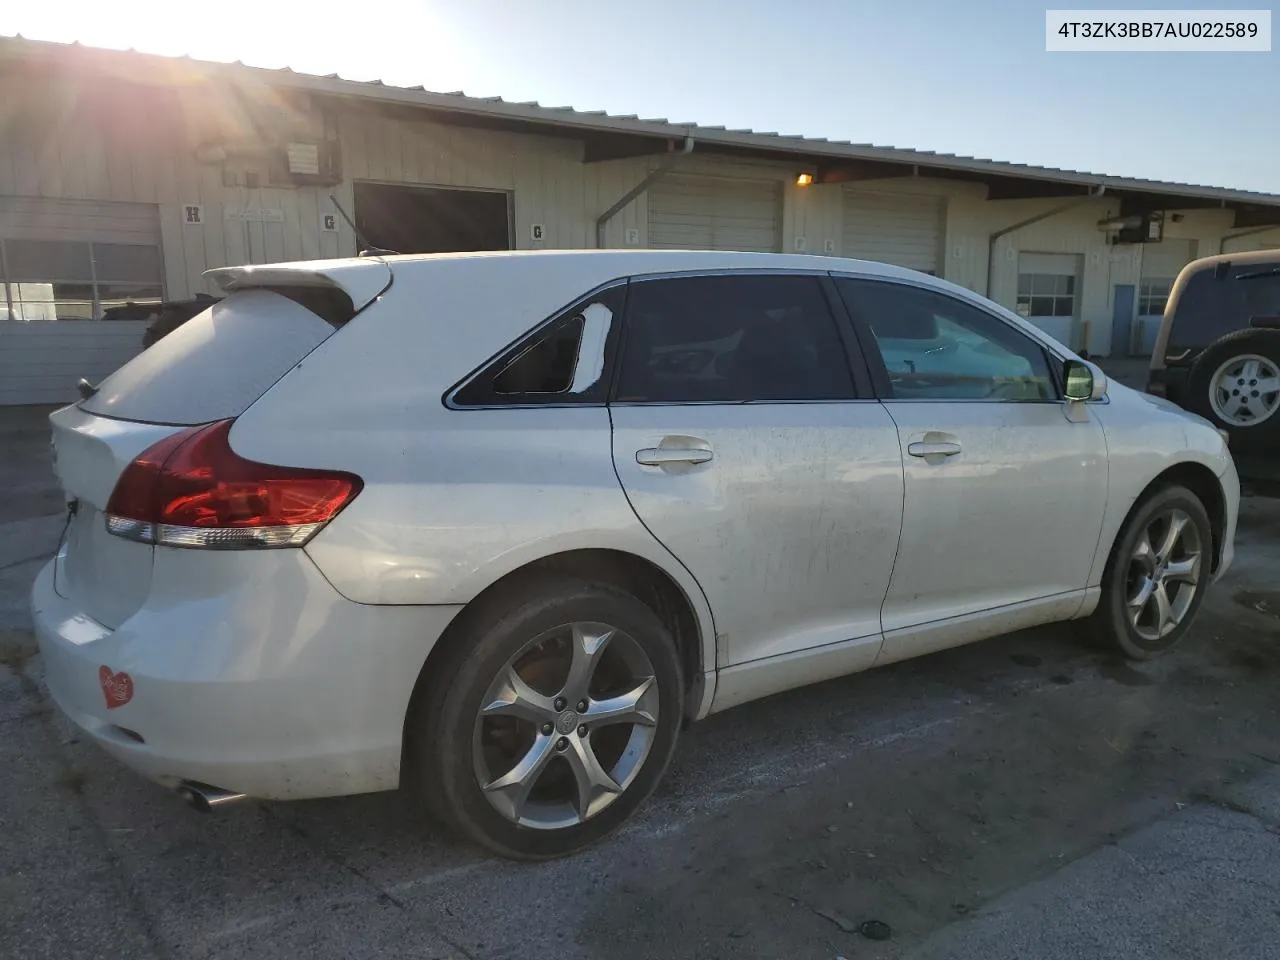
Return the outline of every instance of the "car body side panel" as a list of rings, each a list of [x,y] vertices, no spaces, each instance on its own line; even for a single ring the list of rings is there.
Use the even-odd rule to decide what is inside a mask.
[[[1239,483],[1229,450],[1211,424],[1166,402],[1111,383],[1108,403],[1090,404],[1090,410],[1104,427],[1110,468],[1109,492],[1099,543],[1090,574],[1089,586],[1100,584],[1106,562],[1124,520],[1142,492],[1163,472],[1182,463],[1197,463],[1209,469],[1222,482],[1227,521],[1219,573],[1224,572],[1233,555],[1234,532],[1239,503]]]
[[[904,658],[896,647],[927,653],[923,643],[908,639],[913,628],[947,646],[945,631],[930,625],[987,611],[996,611],[1084,589],[1098,538],[1109,481],[1103,430],[1092,417],[1068,418],[1065,403],[935,402],[889,401],[886,405],[900,432],[906,481],[902,540],[882,612],[886,640],[881,662]],[[933,437],[955,442],[960,452],[946,457],[911,456],[912,447]],[[953,643],[969,642],[967,630],[959,631]]]
[[[709,697],[716,664],[714,623],[699,585],[643,527],[628,504],[611,462],[609,416],[604,406],[442,411],[427,429],[413,410],[384,410],[361,416],[358,399],[352,409],[309,412],[280,422],[281,411],[267,405],[238,420],[230,436],[232,447],[246,456],[271,449],[271,434],[287,428],[296,458],[358,473],[365,488],[305,549],[340,595],[364,604],[465,604],[508,573],[545,557],[580,549],[609,549],[644,558],[669,574],[690,601],[701,630],[705,691]]]
[[[615,464],[632,506],[648,528],[698,578],[710,601],[722,639],[721,666],[778,657],[809,649],[861,639],[862,661],[848,658],[845,672],[870,666],[880,646],[880,609],[897,552],[902,510],[902,467],[894,425],[880,403],[865,401],[683,405],[617,405],[613,407]],[[700,465],[665,468],[638,464],[638,452],[681,436],[708,447],[714,458]]]
[[[454,411],[452,428],[435,428],[427,436],[408,425],[384,424],[363,441],[353,436],[345,444],[359,446],[365,490],[306,548],[342,595],[362,603],[399,604],[466,602],[503,574],[539,558],[568,550],[602,548],[636,553],[663,566],[670,560],[632,513],[609,460],[609,413],[602,407]]]

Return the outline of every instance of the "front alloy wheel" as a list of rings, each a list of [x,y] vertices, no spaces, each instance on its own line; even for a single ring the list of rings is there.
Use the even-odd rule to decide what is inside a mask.
[[[1185,510],[1173,507],[1159,513],[1145,525],[1133,549],[1129,564],[1127,608],[1134,631],[1145,641],[1157,642],[1171,633],[1183,622],[1198,591],[1204,563],[1203,548],[1199,531]]]
[[[1131,659],[1149,660],[1170,650],[1187,634],[1212,576],[1213,538],[1209,519],[1202,501],[1189,489],[1171,485],[1153,491],[1133,509],[1119,533],[1103,575],[1099,603],[1090,619],[1096,631]]]

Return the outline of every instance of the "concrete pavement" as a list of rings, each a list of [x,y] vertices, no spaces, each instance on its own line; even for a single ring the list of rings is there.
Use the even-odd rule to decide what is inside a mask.
[[[1029,960],[1202,960],[1272,960],[1280,956],[1280,767],[1243,784],[1211,788],[1202,801],[1091,853],[1050,876],[998,898],[973,917],[947,926],[906,955],[913,960]]]
[[[1210,593],[1192,639],[1173,656],[1135,667],[1089,647],[1076,628],[1030,631],[780,696],[711,718],[688,731],[660,794],[617,836],[575,859],[527,866],[494,860],[434,830],[397,794],[291,804],[248,803],[202,817],[85,743],[48,703],[28,629],[25,589],[56,541],[61,522],[37,415],[15,425],[0,418],[0,483],[17,495],[0,501],[0,823],[0,958],[450,958],[585,960],[848,958],[1275,958],[1280,754],[1280,502],[1249,500],[1244,508],[1235,570]],[[870,918],[890,924],[892,939],[876,943],[846,929]]]

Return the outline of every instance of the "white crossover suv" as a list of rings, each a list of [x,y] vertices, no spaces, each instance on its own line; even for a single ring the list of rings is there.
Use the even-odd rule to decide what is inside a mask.
[[[206,805],[244,795],[285,800],[409,787],[446,824],[503,855],[535,858],[565,854],[617,828],[656,787],[684,722],[779,691],[1045,622],[1080,619],[1137,659],[1161,654],[1184,637],[1208,586],[1230,563],[1240,493],[1224,438],[1206,421],[1121,386],[1008,311],[946,281],[872,262],[766,254],[608,251],[374,258],[212,270],[226,297],[107,378],[92,395],[51,415],[58,475],[71,505],[63,545],[33,586],[32,603],[50,690],[60,707],[101,745],[137,771]]]

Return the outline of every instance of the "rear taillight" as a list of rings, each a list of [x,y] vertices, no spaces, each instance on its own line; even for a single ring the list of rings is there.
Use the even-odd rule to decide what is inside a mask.
[[[183,430],[155,444],[131,462],[119,478],[106,507],[107,531],[129,539],[169,546],[221,549],[302,546],[362,490],[362,479],[350,473],[269,465],[243,459],[230,448],[228,437],[233,420]]]

